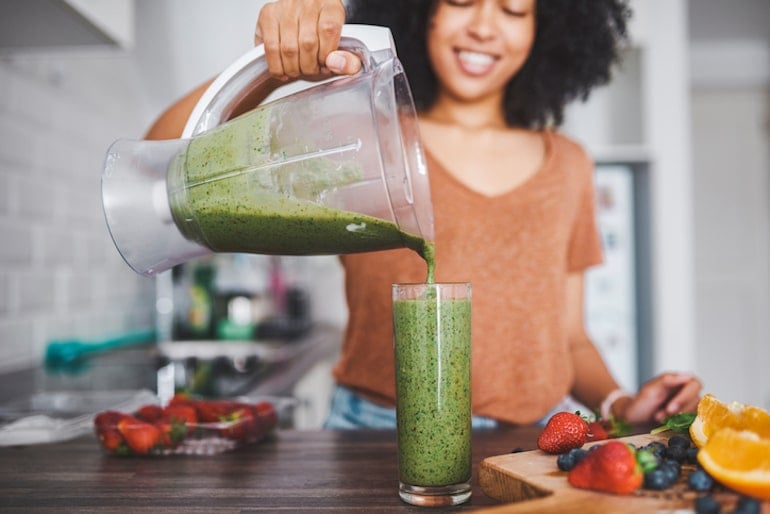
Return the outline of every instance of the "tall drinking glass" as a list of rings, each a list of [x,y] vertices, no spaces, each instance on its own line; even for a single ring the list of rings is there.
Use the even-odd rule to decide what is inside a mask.
[[[456,505],[469,500],[471,492],[471,283],[435,283],[431,284],[396,284],[392,285],[399,467],[399,496],[407,503],[423,506]]]

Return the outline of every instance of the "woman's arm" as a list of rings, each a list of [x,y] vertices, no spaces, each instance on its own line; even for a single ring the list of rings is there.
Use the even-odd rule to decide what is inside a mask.
[[[573,397],[590,408],[598,410],[609,394],[618,389],[618,385],[612,376],[599,352],[586,333],[584,321],[584,277],[582,273],[573,273],[568,277],[567,292],[567,318],[570,349],[575,374],[572,390]],[[697,378],[689,374],[668,372],[660,374],[643,384],[635,395],[618,397],[608,406],[611,414],[618,418],[633,422],[661,421],[665,417],[681,412],[694,412],[700,397],[701,384]]]
[[[194,107],[212,81],[208,81],[186,95],[175,103],[159,116],[150,128],[145,135],[145,139],[152,140],[173,139],[180,138],[186,122]]]
[[[575,399],[592,409],[598,412],[601,404],[608,394],[619,387],[606,365],[601,355],[587,334],[584,321],[584,273],[571,273],[567,280],[567,323],[569,347],[574,371],[574,380],[571,393]]]

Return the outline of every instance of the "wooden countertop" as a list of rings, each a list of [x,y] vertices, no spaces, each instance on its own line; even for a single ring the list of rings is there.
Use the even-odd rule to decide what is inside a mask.
[[[239,511],[292,512],[323,511],[337,513],[427,511],[404,503],[398,497],[396,435],[394,431],[304,431],[278,430],[266,440],[234,451],[213,456],[115,457],[102,452],[94,435],[62,443],[0,449],[0,511],[36,512],[230,512]],[[474,468],[473,495],[469,503],[447,510],[466,511],[499,504],[480,491],[476,474],[479,464],[484,458],[509,452],[515,448],[534,449],[539,428],[526,427],[474,431],[473,450]]]

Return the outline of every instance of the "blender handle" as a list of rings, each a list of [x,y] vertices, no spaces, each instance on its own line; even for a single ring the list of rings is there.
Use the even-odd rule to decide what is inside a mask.
[[[249,98],[262,88],[271,77],[264,56],[264,45],[258,45],[232,64],[214,80],[204,93],[191,114],[184,129],[182,138],[192,137],[221,124],[238,114],[237,110],[243,106]],[[369,72],[376,64],[369,49],[362,41],[356,38],[343,36],[340,41],[339,49],[355,53],[361,60],[363,73]],[[285,96],[305,87],[316,84],[298,80],[279,87],[271,95],[271,99]],[[345,77],[345,75],[339,75],[326,80],[334,80]],[[250,109],[258,106],[262,101],[249,106]],[[368,27],[378,29],[381,27]]]

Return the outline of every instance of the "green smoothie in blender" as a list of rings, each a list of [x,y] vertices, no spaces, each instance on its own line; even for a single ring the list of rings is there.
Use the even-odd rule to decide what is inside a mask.
[[[184,236],[218,252],[238,252],[293,255],[350,253],[408,247],[432,262],[432,244],[417,236],[402,231],[391,221],[351,211],[327,206],[322,203],[323,197],[360,180],[362,173],[354,158],[347,159],[316,157],[305,159],[286,154],[286,148],[275,153],[268,128],[275,113],[269,106],[265,106],[194,139],[170,164],[168,174],[169,199],[174,220]]]

